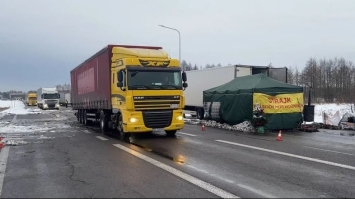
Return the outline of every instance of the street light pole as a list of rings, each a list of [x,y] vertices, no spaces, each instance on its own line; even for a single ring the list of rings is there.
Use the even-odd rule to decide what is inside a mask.
[[[173,30],[178,32],[179,36],[179,60],[181,66],[181,60],[182,62],[181,57],[181,38],[180,31],[176,29],[162,25],[158,25],[161,27]]]

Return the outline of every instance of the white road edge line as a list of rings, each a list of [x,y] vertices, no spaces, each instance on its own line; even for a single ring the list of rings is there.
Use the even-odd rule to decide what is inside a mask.
[[[206,182],[192,176],[174,168],[151,158],[131,149],[119,144],[113,144],[114,146],[135,156],[162,169],[185,180],[206,190],[220,197],[225,198],[240,198],[228,192]]]
[[[5,146],[5,147],[1,149],[0,156],[0,196],[1,198],[3,184],[6,170],[8,155],[9,157],[9,152],[10,148],[9,146]]]
[[[348,155],[355,156],[355,154],[341,152],[329,150],[317,148],[313,147],[303,146],[305,148],[309,148],[318,150],[330,152],[342,154]]]
[[[196,135],[187,133],[181,132],[177,132],[180,134],[191,136],[198,136]]]
[[[97,136],[95,137],[103,141],[107,141],[109,139],[99,136]]]
[[[303,156],[287,153],[273,150],[257,147],[241,144],[227,141],[221,140],[215,140],[215,141],[229,144],[243,147],[248,148],[264,151],[281,155],[297,158],[310,161],[321,163],[329,165],[335,166],[352,170],[355,170],[355,167],[347,165],[337,163],[328,161],[322,160],[317,159]]]

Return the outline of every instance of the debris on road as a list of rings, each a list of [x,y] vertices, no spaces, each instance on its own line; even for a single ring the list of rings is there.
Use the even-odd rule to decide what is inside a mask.
[[[192,119],[185,119],[185,124],[196,125],[205,125],[205,127],[210,127],[228,130],[231,131],[251,132],[255,132],[255,129],[249,121],[245,121],[239,124],[231,126],[231,125],[226,124],[222,124],[215,121],[206,120]]]
[[[5,146],[15,146],[28,144],[29,143],[23,140],[19,140],[13,139],[4,138],[3,141]]]

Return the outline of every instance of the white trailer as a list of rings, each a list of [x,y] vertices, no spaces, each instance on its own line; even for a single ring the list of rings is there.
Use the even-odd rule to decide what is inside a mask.
[[[60,95],[55,87],[42,87],[37,90],[37,106],[42,109],[58,109],[59,111],[60,104],[59,106],[59,101]]]
[[[68,100],[68,105],[71,104],[71,93],[65,93],[65,97],[64,97],[67,102]]]
[[[262,73],[270,77],[283,82],[287,82],[287,68],[271,68],[267,66],[260,66],[238,65],[230,65],[230,66],[211,68],[207,69],[199,70],[186,71],[188,81],[188,86],[184,92],[185,98],[185,109],[184,113],[192,115],[198,118],[202,119],[204,114],[203,101],[203,91],[209,89],[222,85],[229,82],[235,78],[250,75]]]

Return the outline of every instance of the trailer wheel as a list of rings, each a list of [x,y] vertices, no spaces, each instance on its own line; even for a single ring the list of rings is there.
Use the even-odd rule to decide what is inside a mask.
[[[165,131],[168,138],[169,137],[175,137],[176,136],[176,132],[178,131],[174,130],[168,130],[170,131]]]
[[[100,125],[101,131],[103,134],[107,134],[108,130],[108,125],[107,118],[104,112],[105,111],[101,111],[100,114]]]
[[[83,113],[83,124],[87,126],[91,123],[90,122],[87,118],[87,110],[84,110]]]
[[[121,113],[118,118],[117,129],[118,130],[120,135],[120,139],[123,141],[127,141],[125,142],[129,141],[130,134],[129,133],[125,133],[123,129],[123,121]]]
[[[78,117],[80,125],[81,124],[83,124],[83,116],[82,118],[83,114],[82,115],[83,111],[81,108],[78,112],[79,113]]]
[[[76,114],[75,114],[77,118],[77,121],[80,122],[79,117],[80,114],[78,109]]]

